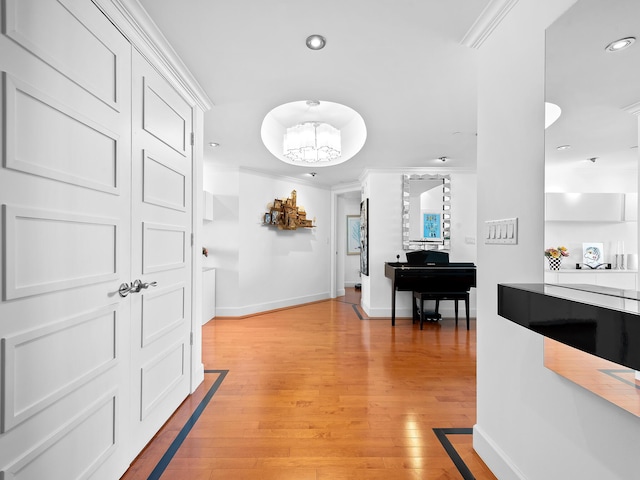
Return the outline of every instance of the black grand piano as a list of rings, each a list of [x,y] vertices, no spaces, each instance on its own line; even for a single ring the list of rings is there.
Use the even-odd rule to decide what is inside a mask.
[[[468,296],[470,288],[476,286],[476,266],[472,263],[450,263],[448,254],[444,252],[425,250],[407,252],[407,262],[385,262],[385,276],[392,280],[392,302],[391,306],[392,312],[391,316],[392,326],[395,326],[395,307],[397,291],[410,291],[420,293],[420,299],[447,299],[466,298],[467,314],[467,328],[469,327]],[[414,322],[417,317],[416,301],[412,298]]]

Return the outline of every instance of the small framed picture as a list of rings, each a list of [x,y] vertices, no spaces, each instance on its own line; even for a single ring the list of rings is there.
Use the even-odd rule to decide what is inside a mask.
[[[269,213],[265,213],[263,222],[266,224],[271,224],[272,218],[271,214]]]
[[[603,265],[604,265],[604,252],[603,243],[595,242],[591,242],[587,243],[583,243],[583,264],[591,268],[595,269]]]
[[[276,210],[272,210],[271,213],[271,223],[274,224],[278,224],[280,212]]]
[[[360,215],[347,215],[347,255],[359,255],[361,246],[360,243]]]

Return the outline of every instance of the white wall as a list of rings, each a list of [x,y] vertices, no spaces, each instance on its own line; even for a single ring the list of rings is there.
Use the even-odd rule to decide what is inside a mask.
[[[363,277],[363,287],[362,306],[369,317],[391,317],[391,280],[384,277],[384,262],[397,262],[397,255],[402,262],[406,261],[405,252],[402,248],[401,224],[402,208],[402,171],[395,172],[383,171],[368,171],[364,178],[365,192],[370,198],[369,244],[370,254],[370,277]],[[444,169],[425,169],[420,171],[403,172],[425,174],[447,173],[451,175],[452,217],[450,262],[476,262],[476,174],[472,172],[455,171]],[[397,292],[396,301],[396,317],[411,317],[412,292]],[[441,306],[441,312],[446,316],[453,315],[453,302],[444,302]],[[475,289],[471,289],[470,312],[475,316]]]
[[[500,480],[516,479],[543,480],[578,478],[582,480],[628,479],[637,477],[637,453],[640,448],[640,419],[544,368],[542,337],[497,315],[497,283],[542,282],[544,265],[539,261],[543,251],[544,207],[544,29],[575,0],[520,0],[480,49],[478,139],[478,232],[485,220],[514,217],[519,217],[519,244],[514,246],[478,244],[477,421],[474,431],[474,447]]]
[[[229,169],[213,168],[206,160],[203,169],[203,189],[213,193],[213,222],[204,222],[201,237],[202,245],[208,248],[209,256],[203,259],[203,268],[216,268],[216,315],[220,316],[225,309],[239,306],[240,298],[239,293],[239,247],[240,243],[239,206],[240,175],[238,169]],[[209,291],[202,294],[210,294]]]
[[[337,221],[336,230],[337,240],[336,251],[337,249],[336,275],[337,297],[345,294],[345,287],[353,287],[356,283],[360,283],[360,259],[359,255],[347,255],[347,235],[346,228],[348,215],[360,216],[360,198],[359,191],[356,198],[353,194],[337,196]]]
[[[216,267],[216,316],[240,316],[329,298],[330,272],[329,256],[330,248],[330,191],[298,180],[271,176],[244,170],[225,170],[205,164],[204,188],[214,193],[214,221],[204,224],[204,244],[209,247],[209,256],[205,261],[205,266]],[[262,219],[268,205],[276,198],[290,197],[293,189],[297,190],[297,205],[305,207],[308,219],[316,218],[316,227],[293,230],[280,230],[262,225]]]

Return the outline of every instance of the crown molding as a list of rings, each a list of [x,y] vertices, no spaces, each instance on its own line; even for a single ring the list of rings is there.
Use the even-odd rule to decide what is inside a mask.
[[[161,31],[141,5],[138,0],[92,0],[98,7],[143,56],[186,98],[190,100],[192,106],[196,105],[204,111],[210,110],[213,104],[204,90],[182,61]]]
[[[514,7],[518,0],[491,0],[462,39],[460,43],[465,46],[472,48],[479,49],[484,42],[492,33],[512,8]]]
[[[259,176],[270,179],[275,180],[289,182],[293,184],[300,184],[317,188],[317,189],[329,191],[331,190],[331,186],[326,184],[320,183],[312,177],[310,178],[299,177],[263,171],[247,167],[238,167],[238,172],[248,174]]]
[[[636,103],[623,107],[623,110],[628,113],[636,116],[640,116],[640,102],[636,102]]]

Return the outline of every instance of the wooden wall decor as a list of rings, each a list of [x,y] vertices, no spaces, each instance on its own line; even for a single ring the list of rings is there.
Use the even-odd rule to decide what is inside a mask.
[[[273,203],[268,205],[269,211],[264,214],[263,225],[272,226],[276,226],[280,229],[285,230],[294,230],[298,228],[314,228],[313,221],[306,218],[306,212],[303,206],[297,206],[297,195],[296,190],[292,190],[291,197],[284,199],[274,199]]]

